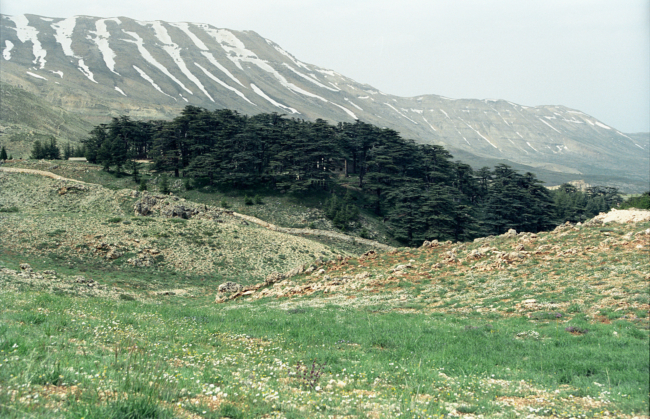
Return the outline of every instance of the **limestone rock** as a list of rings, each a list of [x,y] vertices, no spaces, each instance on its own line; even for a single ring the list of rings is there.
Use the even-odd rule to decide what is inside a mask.
[[[501,237],[508,238],[513,238],[517,236],[517,231],[514,229],[509,229],[506,233],[502,234]]]
[[[413,266],[409,263],[410,264],[402,264],[398,265],[391,270],[391,272],[396,272],[403,271],[412,267]]]
[[[265,279],[265,283],[268,284],[272,284],[280,281],[284,279],[286,275],[279,273],[275,272],[268,274]]]
[[[424,241],[421,247],[424,248],[435,248],[439,246],[439,244],[438,240],[435,240],[431,241]]]
[[[219,285],[218,289],[218,293],[228,293],[239,292],[241,291],[243,287],[239,284],[231,281],[229,281]]]

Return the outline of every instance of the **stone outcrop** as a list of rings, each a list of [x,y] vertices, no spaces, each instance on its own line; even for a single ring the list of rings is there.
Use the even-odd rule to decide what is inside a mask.
[[[218,293],[222,294],[239,292],[243,289],[242,285],[231,281],[229,281],[219,285],[218,289]]]

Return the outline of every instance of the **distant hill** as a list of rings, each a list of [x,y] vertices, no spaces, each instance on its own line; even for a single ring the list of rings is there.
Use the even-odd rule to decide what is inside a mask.
[[[14,157],[26,157],[30,154],[31,144],[36,140],[45,140],[51,136],[64,141],[61,145],[68,141],[76,145],[86,136],[93,125],[77,114],[72,113],[62,108],[54,106],[50,103],[34,94],[0,81],[0,144],[6,147],[9,153]]]
[[[647,189],[650,170],[650,140],[647,134],[625,134],[582,112],[561,106],[527,107],[503,100],[451,99],[435,95],[424,95],[408,98],[385,94],[366,84],[359,83],[334,71],[302,62],[273,42],[251,31],[234,31],[200,23],[143,22],[124,17],[106,19],[84,16],[62,19],[25,15],[0,17],[0,43],[2,50],[2,81],[36,95],[46,102],[80,116],[94,124],[122,114],[142,119],[171,117],[187,104],[209,108],[230,108],[248,114],[276,112],[300,118],[350,122],[355,119],[397,130],[405,137],[424,143],[440,144],[475,166],[492,165],[494,161],[506,161],[537,172],[541,179],[554,183],[582,179],[589,183],[607,183],[629,191]],[[46,122],[26,115],[37,127]],[[72,133],[60,132],[63,137],[73,139]]]

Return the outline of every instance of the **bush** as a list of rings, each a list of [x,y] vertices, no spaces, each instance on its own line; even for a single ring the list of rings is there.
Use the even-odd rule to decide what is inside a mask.
[[[226,201],[228,200],[222,199],[220,202],[220,206],[225,209],[230,208],[230,206],[228,202]]]
[[[169,194],[169,192],[170,192],[168,179],[166,175],[162,175],[161,178],[159,188],[160,193],[165,194]]]
[[[646,191],[641,196],[637,197],[631,197],[626,200],[621,204],[620,208],[623,209],[635,208],[642,209],[650,209],[650,191]]]
[[[146,191],[147,189],[147,183],[145,179],[143,178],[141,178],[139,186],[139,190],[142,191]]]
[[[118,217],[114,217],[107,220],[110,223],[120,223],[122,220],[122,218]]]
[[[262,199],[259,195],[255,195],[254,200],[255,204],[258,205],[263,205],[264,203]]]
[[[245,205],[249,205],[249,206],[254,204],[253,200],[247,195],[246,195],[244,199],[244,201]]]
[[[19,211],[18,207],[14,206],[10,207],[4,207],[0,208],[0,213],[14,213],[19,212]]]
[[[189,191],[189,190],[193,189],[192,185],[191,178],[186,178],[185,183],[184,181],[184,186],[185,190]]]

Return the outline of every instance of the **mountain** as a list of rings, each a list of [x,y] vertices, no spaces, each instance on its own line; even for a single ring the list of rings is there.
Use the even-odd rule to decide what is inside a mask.
[[[246,114],[276,112],[299,118],[350,121],[355,119],[393,129],[418,142],[444,145],[456,156],[476,166],[505,161],[525,170],[532,170],[549,182],[581,179],[618,186],[625,190],[647,189],[650,170],[650,138],[646,135],[627,135],[582,112],[561,106],[528,107],[502,100],[451,99],[433,94],[407,98],[386,94],[331,70],[302,62],[273,42],[251,31],[235,31],[198,23],[143,22],[124,17],[106,19],[86,16],[63,19],[32,15],[4,16],[0,17],[1,81],[32,93],[54,106],[82,116],[91,123],[105,122],[110,116],[125,114],[135,118],[172,118],[187,104],[209,108],[230,108]]]

